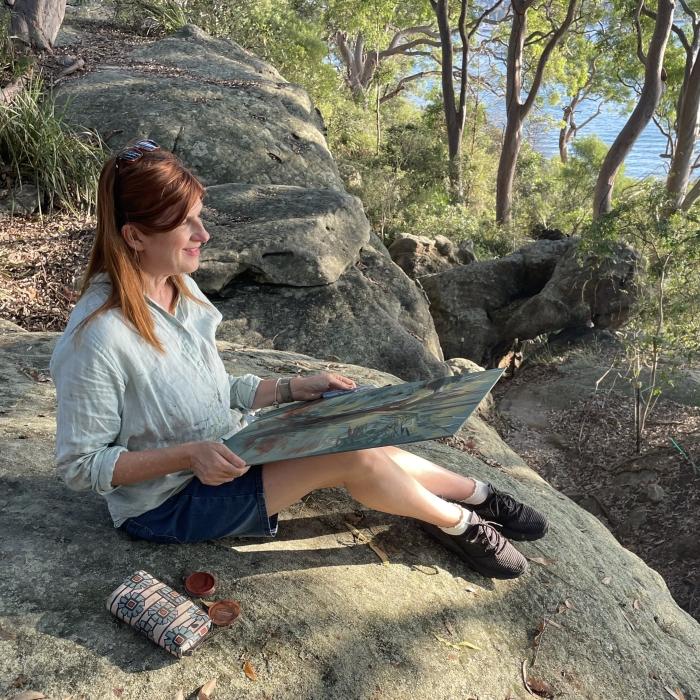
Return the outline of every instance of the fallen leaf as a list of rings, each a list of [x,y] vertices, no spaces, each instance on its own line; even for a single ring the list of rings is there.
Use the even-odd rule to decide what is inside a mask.
[[[478,594],[477,590],[470,586],[466,586],[468,587],[465,587],[465,591],[470,593],[477,594]]]
[[[544,680],[528,675],[527,680],[530,690],[542,697],[549,698],[554,698],[554,692],[551,686]]]
[[[632,605],[633,609],[638,610],[641,608],[640,600],[635,598]]]
[[[243,665],[243,670],[246,677],[252,681],[257,681],[257,674],[253,666],[250,661],[246,660]]]
[[[13,700],[42,700],[47,697],[41,692],[37,691],[28,690],[20,693],[20,694],[13,696]]]
[[[546,682],[538,678],[529,675],[527,669],[527,660],[523,660],[521,668],[523,684],[530,695],[548,698],[554,698],[554,692],[551,686]]]
[[[216,685],[216,679],[211,679],[204,684],[200,689],[197,694],[197,700],[209,700],[213,695],[215,691]]]
[[[569,599],[568,598],[564,600],[564,605],[569,609],[573,609],[574,607],[573,602]]]
[[[207,607],[208,608],[214,605],[214,601],[209,601],[201,599],[200,600],[201,604]]]
[[[679,688],[674,689],[676,690],[671,690],[668,686],[664,686],[664,688],[669,695],[677,700],[686,700],[685,696]]]
[[[549,566],[556,563],[555,560],[543,557],[526,557],[531,561],[539,564],[543,566]]]
[[[474,644],[466,640],[458,642],[452,642],[434,633],[434,637],[440,642],[451,648],[459,650],[466,647],[472,649],[477,650],[481,650],[481,648]]]
[[[183,691],[179,689],[175,697],[174,696],[174,700],[185,700],[185,696]]]
[[[602,584],[604,585],[608,585],[611,583],[612,579],[610,576],[605,576],[601,581]]]
[[[562,626],[553,620],[549,618],[546,619],[547,624],[548,624],[558,629],[562,629]]]
[[[113,694],[117,697],[121,697],[123,694],[124,690],[121,686],[117,688],[113,688],[112,690]]]

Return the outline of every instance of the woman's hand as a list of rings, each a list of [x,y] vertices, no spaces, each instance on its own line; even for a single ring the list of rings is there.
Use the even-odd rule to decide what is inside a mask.
[[[305,401],[319,399],[324,392],[332,390],[346,390],[355,388],[356,385],[354,381],[341,375],[324,372],[306,377],[294,377],[290,384],[293,400],[298,401]]]
[[[189,468],[203,484],[217,486],[231,481],[247,472],[250,466],[220,442],[188,442],[186,446],[190,464]]]

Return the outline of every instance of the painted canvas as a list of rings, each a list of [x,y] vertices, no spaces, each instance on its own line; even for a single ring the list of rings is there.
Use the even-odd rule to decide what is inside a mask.
[[[495,369],[461,376],[446,377],[424,381],[404,383],[349,393],[331,398],[307,402],[296,402],[266,413],[225,441],[226,446],[250,464],[263,464],[271,461],[415,442],[453,435],[467,419],[499,379],[504,370]]]

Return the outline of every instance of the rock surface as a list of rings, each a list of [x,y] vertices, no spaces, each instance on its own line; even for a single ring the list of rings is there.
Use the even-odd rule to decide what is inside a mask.
[[[197,279],[226,317],[225,337],[287,350],[324,353],[413,379],[443,376],[442,353],[426,299],[394,263],[378,238],[369,246],[369,226],[360,201],[346,192],[323,136],[323,123],[303,89],[284,80],[275,69],[232,42],[213,38],[191,25],[171,36],[131,51],[124,66],[105,66],[66,82],[59,92],[59,102],[66,105],[68,119],[111,136],[107,142],[115,149],[134,136],[148,136],[177,153],[209,187],[203,221],[214,236],[204,252]],[[366,265],[378,274],[375,280],[356,271]],[[377,343],[365,342],[369,332]]]
[[[203,220],[212,237],[204,249],[196,280],[205,293],[219,294],[226,285],[249,270],[258,282],[296,286],[316,286],[334,283],[358,259],[360,248],[369,241],[369,226],[359,199],[337,190],[282,186],[226,185],[208,187]]]
[[[413,279],[417,279],[428,274],[435,274],[458,265],[468,264],[476,260],[471,242],[467,240],[461,241],[458,245],[445,236],[439,235],[432,239],[427,237],[404,233],[399,233],[389,247],[389,253],[396,264],[403,269],[406,274]]]
[[[65,83],[56,96],[58,103],[65,106],[67,119],[110,136],[107,140],[110,147],[118,148],[137,136],[152,138],[164,147],[177,153],[207,185],[238,182],[258,184],[283,184],[344,189],[322,132],[323,125],[305,90],[283,79],[276,70],[233,42],[211,37],[195,26],[188,25],[173,35],[130,53],[130,66],[103,66],[81,78]]]
[[[430,300],[431,312],[446,358],[465,357],[487,367],[494,366],[511,347],[515,339],[524,340],[569,327],[592,325],[601,328],[617,328],[626,321],[636,296],[635,280],[640,257],[631,248],[620,246],[601,262],[589,256],[580,259],[577,238],[557,241],[536,241],[503,258],[475,263],[421,278],[421,283]]]
[[[224,291],[226,298],[211,298],[225,317],[218,334],[221,339],[253,346],[297,351],[310,354],[322,350],[324,356],[391,372],[407,381],[450,374],[443,363],[439,342],[424,298],[414,283],[402,273],[395,275],[397,268],[385,255],[368,246],[363,248],[358,263],[352,266],[332,285],[305,287],[278,285],[260,285],[247,278],[231,282]]]
[[[217,697],[333,698],[464,697],[528,699],[521,677],[522,662],[533,660],[533,636],[546,615],[551,621],[541,638],[532,675],[551,684],[559,698],[628,700],[666,697],[665,685],[692,699],[700,687],[700,626],[674,604],[661,577],[617,543],[595,518],[537,477],[477,418],[463,429],[478,441],[473,455],[433,442],[416,444],[409,449],[457,471],[491,481],[547,512],[553,524],[545,540],[517,545],[534,560],[526,577],[513,581],[492,581],[478,577],[424,536],[415,523],[362,510],[339,491],[321,492],[284,514],[278,538],[271,541],[226,539],[201,545],[165,546],[132,541],[113,529],[98,495],[68,491],[53,472],[54,393],[52,383],[34,380],[45,372],[56,335],[14,333],[0,335],[0,528],[3,532],[0,590],[0,695],[11,698],[23,690],[38,690],[53,698],[74,697],[170,700],[181,690],[187,696],[212,678],[217,680]],[[142,567],[179,589],[186,569],[215,571],[220,581],[215,597],[240,600],[244,614],[234,626],[220,629],[192,657],[177,661],[108,615],[103,604],[107,595],[127,574]],[[377,384],[396,380],[366,369],[323,362],[288,353],[220,346],[231,372],[263,375],[331,369]],[[354,540],[347,522],[390,556],[385,567],[370,548]],[[251,682],[242,669],[248,661],[258,677]]]

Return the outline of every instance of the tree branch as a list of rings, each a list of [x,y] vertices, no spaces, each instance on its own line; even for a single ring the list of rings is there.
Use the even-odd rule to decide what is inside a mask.
[[[545,68],[551,54],[561,38],[573,22],[577,7],[578,0],[569,0],[566,16],[562,23],[547,43],[539,59],[534,77],[527,98],[521,107],[521,113],[524,117],[529,112],[533,105],[538,92],[541,85]]]
[[[646,57],[643,50],[643,40],[640,16],[644,7],[644,0],[638,0],[634,15],[634,20],[636,35],[636,49],[637,55],[642,65],[646,67]]]
[[[692,50],[691,46],[683,29],[674,23],[671,28],[678,37],[686,53],[690,53]],[[649,10],[643,3],[642,8],[642,14],[647,17],[656,20],[656,12]]]
[[[384,94],[380,99],[380,104],[382,104],[396,96],[404,90],[407,83],[429,76],[436,75],[440,75],[441,71],[424,71],[402,78],[392,91]]]

